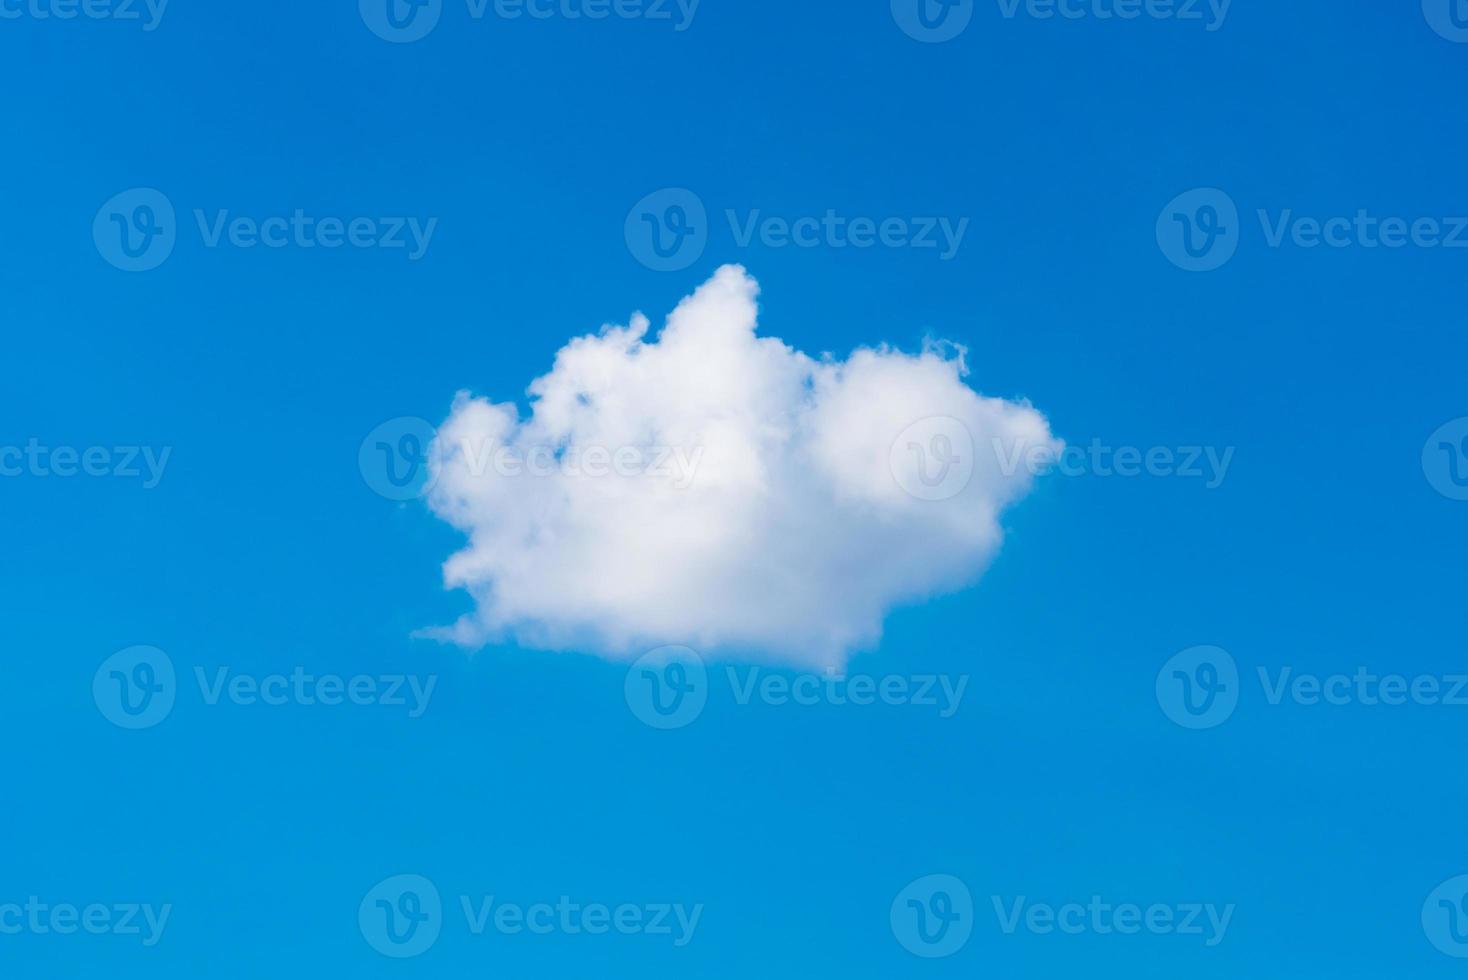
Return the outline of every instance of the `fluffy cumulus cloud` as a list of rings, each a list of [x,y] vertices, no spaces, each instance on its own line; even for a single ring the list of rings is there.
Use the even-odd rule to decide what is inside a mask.
[[[560,351],[550,372],[532,383],[530,414],[522,418],[516,406],[460,393],[438,435],[430,508],[467,535],[467,545],[445,563],[445,582],[473,594],[476,610],[432,635],[471,646],[510,636],[529,646],[629,658],[665,643],[818,669],[840,669],[851,652],[875,645],[890,609],[971,585],[1001,546],[1000,512],[1029,489],[1037,459],[1052,458],[1060,448],[1042,415],[1029,405],[981,395],[967,385],[962,351],[938,345],[913,355],[884,347],[857,350],[844,360],[810,356],[756,332],[758,284],[740,267],[727,265],[678,306],[655,339],[645,316],[571,341]]]

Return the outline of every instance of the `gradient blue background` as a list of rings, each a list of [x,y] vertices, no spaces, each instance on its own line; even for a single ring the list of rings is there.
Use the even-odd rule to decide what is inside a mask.
[[[87,478],[0,480],[4,556],[0,901],[174,903],[165,940],[153,950],[121,937],[0,936],[0,971],[10,977],[918,976],[1451,977],[1463,970],[1424,938],[1418,912],[1433,886],[1468,869],[1462,708],[1266,707],[1253,668],[1461,673],[1468,506],[1433,492],[1418,458],[1429,433],[1467,410],[1462,251],[1265,248],[1253,210],[1416,217],[1468,214],[1462,117],[1468,50],[1431,32],[1416,4],[1236,2],[1222,31],[1174,21],[1006,20],[988,3],[954,42],[920,45],[896,28],[887,4],[704,0],[691,30],[642,21],[471,21],[453,0],[431,37],[397,47],[368,32],[354,4],[173,2],[155,33],[117,22],[0,21],[0,174],[0,444],[173,446],[162,486]],[[1033,401],[1072,444],[1236,446],[1228,480],[1050,478],[1006,518],[1007,546],[980,588],[892,616],[886,638],[853,671],[971,674],[963,709],[736,707],[719,681],[704,717],[682,732],[653,732],[627,711],[618,664],[495,646],[473,656],[408,637],[468,608],[438,577],[458,537],[417,504],[393,505],[365,487],[355,457],[364,434],[390,416],[444,417],[456,389],[516,399],[569,337],[643,309],[656,320],[723,261],[742,261],[764,285],[762,329],[812,353],[885,340],[912,349],[929,333],[967,344],[976,388]],[[357,932],[356,903],[380,878],[422,873],[443,891],[516,901],[703,902],[703,922],[685,950],[656,937],[468,936],[453,906],[442,940],[418,960],[385,960]],[[666,185],[693,188],[715,213],[968,216],[972,227],[955,261],[925,251],[737,248],[720,221],[702,261],[682,273],[649,272],[628,253],[622,224],[634,201]],[[439,690],[420,720],[393,709],[203,706],[188,678],[195,665],[263,675],[300,665],[316,673],[436,672]],[[423,261],[395,252],[202,248],[189,210],[439,217]],[[1209,950],[1198,937],[1002,935],[988,906],[991,894],[1042,901],[1235,902],[1227,940]],[[91,675],[109,653],[138,642],[166,649],[187,682],[172,717],[145,733],[114,728],[91,703]],[[1153,695],[1157,668],[1180,648],[1226,646],[1247,675],[1244,702],[1223,727],[1191,733],[1167,721]],[[169,262],[146,275],[118,272],[93,247],[90,224],[103,201],[136,185],[163,189],[187,224]],[[1222,271],[1189,275],[1166,261],[1153,234],[1163,204],[1198,185],[1226,188],[1245,215],[1245,242]],[[915,960],[891,936],[887,906],[914,877],[957,874],[979,900],[973,941],[950,960]]]

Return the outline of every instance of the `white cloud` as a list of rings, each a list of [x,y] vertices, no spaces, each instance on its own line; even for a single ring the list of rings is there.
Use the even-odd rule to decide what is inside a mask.
[[[1058,452],[1044,417],[1029,405],[981,396],[964,384],[963,350],[934,345],[914,356],[884,347],[858,350],[845,360],[808,357],[772,337],[756,337],[758,285],[741,267],[728,265],[678,306],[655,341],[645,317],[572,340],[558,354],[551,372],[531,384],[531,416],[520,420],[516,407],[460,393],[440,433],[431,509],[468,535],[468,545],[445,564],[445,584],[471,592],[477,610],[433,635],[474,647],[507,635],[536,648],[583,650],[621,659],[667,643],[818,669],[842,667],[850,652],[875,645],[890,609],[972,584],[1000,546],[999,512],[1029,489],[1030,467],[1013,464],[1015,451]]]

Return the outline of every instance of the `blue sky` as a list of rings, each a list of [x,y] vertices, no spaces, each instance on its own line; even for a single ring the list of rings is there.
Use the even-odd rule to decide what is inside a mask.
[[[1468,949],[1461,737],[1468,706],[1442,703],[1468,667],[1461,622],[1468,438],[1461,217],[1468,12],[1440,4],[1295,3],[1153,8],[1123,20],[1111,4],[963,4],[945,16],[885,3],[631,5],[601,20],[573,2],[516,18],[446,0],[420,40],[384,40],[356,4],[168,4],[161,15],[58,18],[59,0],[4,0],[0,68],[4,80],[0,444],[7,638],[0,726],[9,749],[0,819],[0,961],[6,976],[222,977],[703,976],[1162,977],[1456,975]],[[366,437],[389,419],[445,420],[458,390],[519,405],[568,340],[644,310],[654,325],[725,263],[741,263],[761,285],[760,332],[813,355],[944,338],[966,347],[967,383],[989,397],[1030,401],[1069,447],[1231,453],[1220,479],[1156,471],[1119,477],[1074,454],[998,517],[1005,541],[978,585],[899,605],[846,666],[851,677],[898,678],[908,694],[861,705],[817,689],[811,704],[780,703],[805,666],[705,650],[689,661],[703,704],[681,728],[644,724],[638,674],[595,639],[549,654],[513,631],[474,652],[414,635],[475,611],[471,595],[443,587],[442,565],[465,539],[421,499],[393,500],[359,459]],[[643,926],[606,933],[474,928],[464,911],[493,903],[629,907]],[[1089,908],[1074,935],[1010,910],[1094,904],[1229,911],[1226,929],[1102,931]],[[405,915],[398,875],[426,878],[442,902],[433,942],[411,950],[377,932],[383,906]],[[121,710],[115,674],[166,688],[156,722]],[[838,247],[827,216],[890,224],[888,242]],[[649,259],[655,222],[703,231],[673,260]],[[170,910],[154,944],[121,926],[127,905]],[[100,905],[98,934],[57,934],[53,911]],[[646,928],[661,906],[700,911],[690,936]],[[915,696],[925,677],[965,686],[952,712]],[[115,214],[134,237],[158,265],[128,272]],[[1329,678],[1401,675],[1405,704],[1382,704],[1381,684]],[[917,927],[908,903],[958,917],[947,934]],[[812,245],[791,244],[767,218],[804,223]],[[956,249],[912,245],[947,220]],[[1312,677],[1345,703],[1313,703]],[[774,609],[736,609],[757,625]]]

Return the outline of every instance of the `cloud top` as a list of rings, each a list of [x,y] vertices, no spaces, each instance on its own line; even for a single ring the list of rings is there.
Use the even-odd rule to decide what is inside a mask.
[[[471,592],[477,609],[433,635],[473,647],[508,636],[534,648],[583,650],[621,659],[667,643],[820,669],[840,669],[851,652],[876,644],[888,611],[975,581],[1001,544],[999,513],[1028,490],[1032,468],[1013,464],[1025,451],[1055,454],[1059,449],[1042,415],[1028,405],[982,396],[966,385],[962,351],[935,345],[914,356],[884,347],[857,350],[844,360],[810,357],[756,331],[758,284],[739,266],[725,266],[675,309],[654,341],[645,316],[569,341],[548,373],[531,384],[531,414],[461,392],[438,433],[431,509],[468,535],[468,545],[445,563],[445,583]]]

